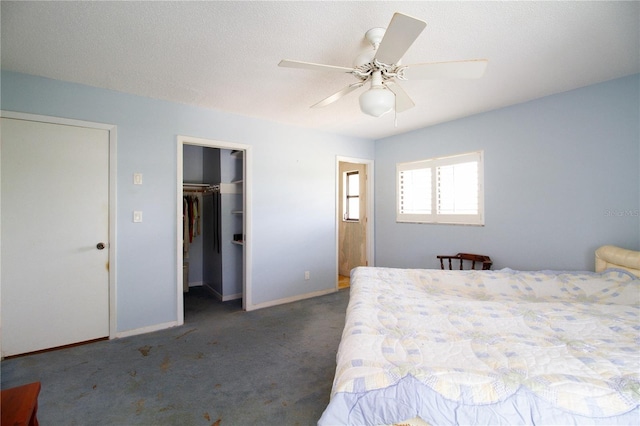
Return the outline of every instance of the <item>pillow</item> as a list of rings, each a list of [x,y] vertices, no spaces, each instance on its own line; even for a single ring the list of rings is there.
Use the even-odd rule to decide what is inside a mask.
[[[605,245],[597,249],[595,253],[595,271],[600,272],[610,268],[620,268],[628,271],[639,277],[640,277],[640,252],[609,245]]]

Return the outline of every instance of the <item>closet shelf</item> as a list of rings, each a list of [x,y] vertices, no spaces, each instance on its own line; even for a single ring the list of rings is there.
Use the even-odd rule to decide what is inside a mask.
[[[243,241],[231,241],[232,244],[239,245],[241,246],[245,244],[244,243]]]
[[[232,213],[230,214],[240,214],[240,215],[244,213],[242,210],[234,210],[230,212]]]

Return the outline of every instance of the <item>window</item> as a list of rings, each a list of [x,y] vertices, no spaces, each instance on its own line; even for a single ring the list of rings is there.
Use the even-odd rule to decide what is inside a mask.
[[[397,222],[436,223],[484,225],[483,162],[483,152],[479,151],[454,156],[429,159],[415,162],[397,163]]]
[[[360,216],[360,207],[359,182],[360,178],[358,170],[344,173],[344,192],[345,196],[344,200],[343,217],[345,221],[358,221]]]

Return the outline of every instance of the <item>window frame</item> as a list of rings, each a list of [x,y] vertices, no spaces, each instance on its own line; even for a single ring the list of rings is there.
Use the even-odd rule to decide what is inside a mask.
[[[479,226],[484,226],[484,150],[470,152],[443,157],[437,157],[411,162],[396,163],[396,222],[401,223],[453,224]],[[477,190],[478,198],[478,212],[474,214],[438,214],[437,201],[439,196],[437,174],[438,167],[468,163],[471,162],[478,162],[478,186]],[[401,172],[419,169],[429,169],[431,176],[431,214],[410,214],[401,212],[402,193]]]
[[[354,198],[358,200],[358,204],[360,204],[360,172],[357,170],[353,170],[349,171],[344,171],[344,185],[343,192],[344,190],[343,204],[343,221],[348,222],[360,222],[360,209],[358,208],[358,218],[350,218],[349,200]],[[358,180],[358,190],[357,195],[350,195],[349,188],[350,190],[349,179],[350,175],[356,175]]]

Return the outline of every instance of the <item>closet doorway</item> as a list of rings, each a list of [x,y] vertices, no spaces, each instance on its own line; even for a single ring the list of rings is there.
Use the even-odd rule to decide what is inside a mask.
[[[341,289],[349,286],[350,270],[358,266],[373,266],[373,249],[374,245],[373,228],[373,161],[347,157],[338,157],[336,166],[337,174],[336,179],[337,185],[336,192],[337,196],[336,203],[337,210],[336,217],[337,263],[337,277],[336,288]]]
[[[251,311],[250,280],[251,261],[250,257],[251,229],[250,214],[251,147],[243,144],[179,136],[177,150],[177,222],[176,227],[178,324],[184,323],[184,301],[187,290],[205,292],[220,301],[242,300],[242,309]]]

